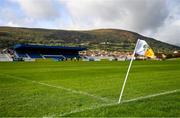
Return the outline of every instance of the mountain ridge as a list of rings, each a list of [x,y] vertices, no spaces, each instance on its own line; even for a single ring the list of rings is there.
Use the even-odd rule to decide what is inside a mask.
[[[26,44],[42,44],[55,45],[76,46],[82,46],[86,47],[90,49],[113,50],[124,51],[132,51],[138,38],[141,39],[146,40],[151,47],[157,52],[168,52],[176,50],[180,50],[180,47],[160,41],[157,40],[153,38],[147,37],[135,32],[119,29],[110,29],[112,28],[105,29],[83,30],[66,30],[52,29],[36,28],[14,27],[9,27],[1,26],[0,29],[0,48],[6,48],[14,45],[19,43]]]

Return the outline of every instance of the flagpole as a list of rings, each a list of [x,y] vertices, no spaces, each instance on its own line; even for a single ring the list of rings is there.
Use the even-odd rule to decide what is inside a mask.
[[[131,59],[127,72],[125,78],[123,85],[121,90],[119,99],[118,104],[122,102],[121,101],[123,93],[127,79],[128,79],[128,77],[131,67],[135,54],[136,49],[139,41],[139,40],[138,38],[136,45],[132,56]]]

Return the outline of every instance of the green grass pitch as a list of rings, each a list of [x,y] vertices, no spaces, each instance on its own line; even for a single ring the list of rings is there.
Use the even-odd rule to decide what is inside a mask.
[[[180,117],[180,60],[172,60],[170,61],[134,61],[129,76],[122,99],[123,103],[121,104],[117,104],[120,92],[129,62],[110,62],[106,61],[100,62],[48,62],[22,62],[0,63],[0,117],[23,116],[27,117],[28,116],[99,116],[103,117],[114,116],[160,117]],[[159,95],[159,93],[163,93],[170,92],[169,94]],[[158,96],[150,97],[147,96],[156,95]],[[171,92],[175,90],[175,92]]]

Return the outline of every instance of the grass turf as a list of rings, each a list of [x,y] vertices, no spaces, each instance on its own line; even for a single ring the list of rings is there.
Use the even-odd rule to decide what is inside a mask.
[[[99,108],[92,110],[85,111],[69,114],[68,113],[75,110],[84,109],[94,106],[118,101],[119,95],[129,62],[53,62],[43,62],[22,62],[4,63],[0,63],[0,116],[59,116],[67,113],[67,116],[172,116],[176,117],[180,116],[180,106],[179,102],[180,96],[179,92],[147,99],[111,106]],[[180,60],[173,60],[169,61],[134,61],[125,89],[123,96],[123,100],[127,100],[156,93],[173,90],[180,89]],[[99,98],[80,93],[75,93],[78,91],[84,92],[98,97]],[[99,97],[108,99],[109,101],[100,100]]]

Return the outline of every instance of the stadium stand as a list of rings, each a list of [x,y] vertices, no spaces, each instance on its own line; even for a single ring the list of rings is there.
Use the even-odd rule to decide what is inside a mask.
[[[75,58],[77,59],[81,58],[79,54],[79,50],[80,51],[86,50],[86,48],[76,47],[72,47],[58,46],[54,46],[38,45],[28,45],[18,44],[13,47],[14,53],[15,58],[26,58],[30,59],[30,58],[34,59],[43,58],[41,59],[51,58],[58,61],[61,60],[66,60],[70,58],[71,59]]]
[[[13,61],[13,59],[7,54],[0,54],[0,61],[4,61],[2,62],[9,61]]]
[[[64,56],[60,55],[43,55],[43,58],[52,58],[57,61],[60,60],[65,60],[66,58]]]

